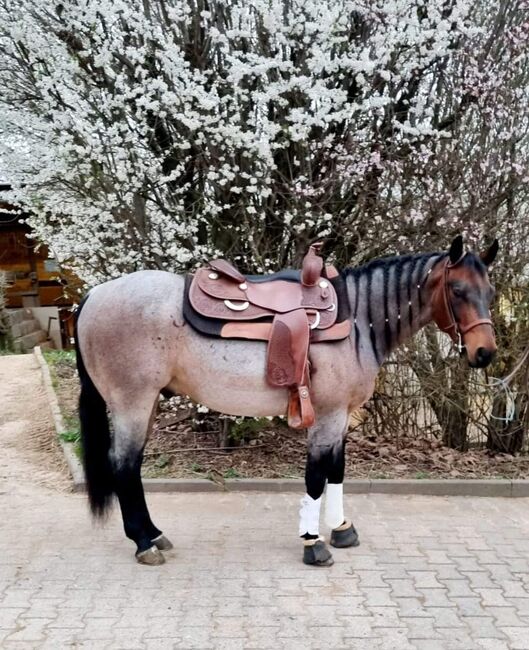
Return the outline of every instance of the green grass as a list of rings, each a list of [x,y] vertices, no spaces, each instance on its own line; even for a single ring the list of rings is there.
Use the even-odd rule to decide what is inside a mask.
[[[65,426],[65,430],[58,435],[62,442],[73,444],[76,455],[81,459],[82,457],[82,451],[80,429],[80,424],[77,412],[68,412],[61,401],[61,397],[59,392],[61,380],[60,369],[66,366],[75,367],[76,358],[74,350],[48,350],[43,353],[50,370],[52,385],[57,394],[59,405]]]
[[[154,461],[154,466],[159,469],[163,469],[169,465],[170,461],[170,456],[164,453],[161,453],[157,458],[155,462]]]
[[[74,350],[48,350],[43,353],[45,358],[47,362],[53,366],[60,362],[65,363],[74,366],[76,361],[76,356]]]
[[[80,432],[77,430],[72,431],[68,430],[59,434],[59,438],[60,437],[62,441],[69,443],[74,443],[80,440]]]
[[[237,470],[233,468],[229,468],[224,472],[223,477],[225,479],[229,479],[240,478],[240,474]]]
[[[232,423],[230,428],[229,435],[230,439],[237,441],[249,438],[253,438],[258,433],[265,428],[270,425],[269,419],[262,417],[264,418],[245,418],[239,422]]]
[[[375,479],[387,479],[391,477],[386,473],[382,472],[374,472],[371,476],[371,473],[368,478]]]

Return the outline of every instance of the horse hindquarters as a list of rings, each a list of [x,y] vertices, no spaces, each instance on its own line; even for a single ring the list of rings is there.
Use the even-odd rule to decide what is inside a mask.
[[[77,363],[81,386],[79,405],[84,468],[91,511],[95,517],[103,517],[111,506],[114,494],[118,497],[126,535],[137,544],[136,557],[140,563],[155,565],[163,563],[164,559],[159,550],[169,550],[173,546],[152,522],[146,504],[141,477],[141,467],[147,434],[150,428],[153,410],[158,394],[153,391],[145,391],[133,396],[129,391],[116,388],[112,394],[111,415],[114,435],[111,435],[107,413],[107,405],[86,369],[76,328],[76,341]],[[77,314],[79,318],[83,303]]]

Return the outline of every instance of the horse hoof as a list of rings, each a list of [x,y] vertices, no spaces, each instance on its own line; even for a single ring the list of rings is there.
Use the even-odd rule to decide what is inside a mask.
[[[174,548],[172,542],[164,535],[162,534],[156,538],[151,541],[156,546],[158,550],[163,551],[168,551]]]
[[[152,566],[157,566],[161,565],[165,562],[165,558],[161,552],[156,546],[152,546],[152,547],[144,551],[136,553],[136,558],[138,563],[147,565]]]
[[[318,539],[312,544],[304,546],[303,562],[308,565],[329,567],[333,565],[334,561],[331,554],[323,540]]]
[[[331,535],[330,544],[336,548],[358,547],[360,543],[357,532],[352,523],[350,523],[345,529],[340,528],[332,530]]]

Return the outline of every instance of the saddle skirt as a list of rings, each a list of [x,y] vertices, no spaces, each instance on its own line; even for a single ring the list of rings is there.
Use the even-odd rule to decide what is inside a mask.
[[[313,426],[315,418],[310,395],[310,371],[309,352],[312,344],[342,340],[350,334],[349,309],[344,281],[333,267],[323,267],[318,245],[313,245],[305,257],[301,272],[287,270],[268,276],[244,276],[226,260],[214,260],[187,278],[184,305],[184,317],[193,328],[202,334],[227,338],[268,341],[266,372],[267,381],[271,386],[289,389],[288,423],[293,429]]]

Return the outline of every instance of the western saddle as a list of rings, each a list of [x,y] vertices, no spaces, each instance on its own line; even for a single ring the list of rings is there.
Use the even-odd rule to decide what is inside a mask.
[[[268,341],[266,378],[269,385],[289,389],[288,422],[292,428],[304,428],[314,425],[315,417],[310,394],[310,368],[309,353],[311,344],[345,339],[350,334],[351,325],[348,317],[337,323],[339,308],[337,290],[343,295],[342,278],[333,266],[325,266],[319,254],[322,243],[311,245],[303,260],[301,272],[289,270],[266,276],[243,276],[230,262],[220,259],[210,261],[207,267],[199,269],[188,282],[184,312],[187,321],[199,332],[224,338],[249,339]]]

